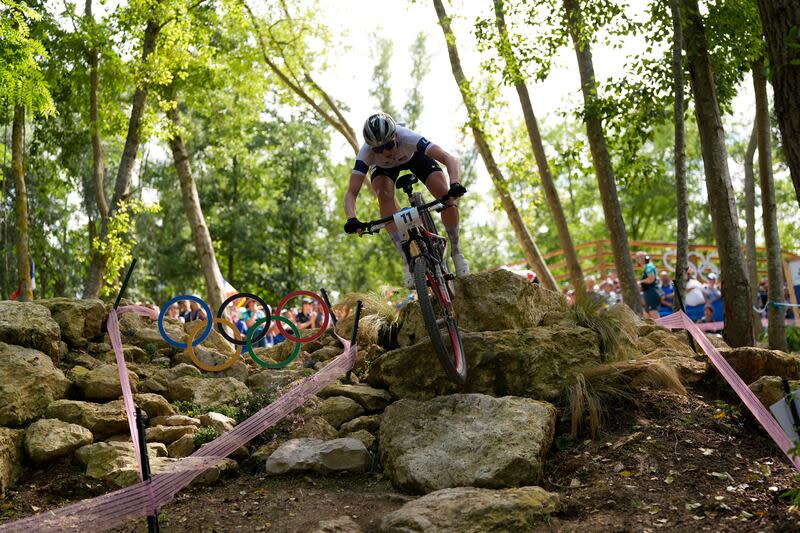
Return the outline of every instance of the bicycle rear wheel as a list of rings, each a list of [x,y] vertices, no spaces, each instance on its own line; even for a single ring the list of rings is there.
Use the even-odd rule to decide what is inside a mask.
[[[449,379],[459,384],[466,384],[467,374],[467,366],[457,322],[450,301],[448,290],[441,275],[436,276],[429,268],[425,257],[419,257],[414,264],[414,278],[421,310],[426,327],[432,344]]]

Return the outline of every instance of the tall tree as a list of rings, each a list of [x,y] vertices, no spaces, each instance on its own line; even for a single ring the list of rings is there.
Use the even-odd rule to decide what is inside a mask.
[[[696,118],[700,135],[709,205],[713,228],[720,258],[726,325],[724,332],[725,340],[733,347],[754,345],[750,290],[739,233],[738,216],[728,166],[728,157],[714,77],[709,56],[704,24],[696,0],[681,0],[681,10],[684,17],[684,46],[688,59]]]
[[[766,41],[774,93],[774,106],[781,134],[784,152],[788,163],[798,202],[800,205],[800,3],[796,0],[758,0],[758,4],[764,37]]]
[[[758,305],[758,282],[755,216],[756,193],[755,188],[754,158],[758,143],[758,123],[756,118],[744,155],[744,168],[745,216],[746,220],[745,243],[748,276],[752,293],[753,304]]]
[[[206,285],[208,299],[212,309],[219,309],[224,299],[224,283],[215,254],[211,237],[202,209],[199,196],[190,163],[187,149],[183,140],[180,116],[177,103],[175,90],[173,85],[171,97],[174,104],[168,107],[167,115],[173,127],[170,138],[169,143],[173,156],[174,166],[179,178],[183,205],[191,230],[192,238],[202,270]]]
[[[772,168],[771,145],[771,134],[766,73],[763,61],[759,60],[753,65],[753,79],[756,101],[756,115],[762,207],[762,214],[767,253],[768,271],[768,297],[771,302],[782,302],[784,298],[784,284],[783,267],[777,221],[777,209]],[[788,351],[788,347],[785,330],[785,309],[771,304],[768,308],[768,340],[770,348]]]
[[[28,237],[28,197],[23,163],[24,151],[23,140],[25,125],[25,106],[19,104],[15,106],[12,134],[12,173],[14,178],[15,194],[15,207],[17,230],[17,241],[16,246],[19,301],[31,301],[33,297],[32,281],[30,274],[30,259]]]
[[[89,92],[90,127],[92,149],[92,181],[94,185],[97,207],[102,219],[108,218],[109,210],[104,190],[104,164],[100,133],[98,96],[99,84],[98,68],[99,64],[99,51],[95,42],[88,42],[86,54],[90,71]],[[84,19],[91,40],[95,37],[95,22],[92,10],[92,0],[86,0]]]
[[[578,63],[584,101],[584,118],[596,175],[616,268],[620,283],[624,302],[638,313],[642,313],[641,295],[633,267],[627,233],[621,211],[612,165],[599,111],[599,101],[591,51],[588,39],[587,29],[583,23],[579,0],[564,0],[566,22],[573,41]]]
[[[391,63],[393,52],[393,42],[383,37],[377,31],[371,35],[374,47],[371,54],[375,63],[372,74],[372,81],[374,85],[369,91],[370,96],[374,98],[378,104],[378,109],[383,111],[396,118],[399,118],[392,102],[391,67]]]
[[[558,286],[532,236],[525,225],[514,201],[507,188],[506,180],[494,158],[485,135],[481,118],[475,102],[475,96],[462,68],[456,44],[456,39],[451,27],[450,20],[441,0],[434,0],[434,6],[445,40],[454,77],[461,93],[468,114],[470,126],[479,152],[494,184],[502,205],[507,215],[522,249],[531,267],[535,269],[543,285],[548,289],[558,291]]]
[[[150,85],[149,77],[143,75],[137,81],[137,85],[133,97],[126,138],[121,159],[118,167],[113,196],[110,205],[107,201],[107,216],[102,216],[102,210],[98,202],[98,206],[101,216],[99,243],[104,243],[109,233],[110,220],[127,198],[129,193],[132,175],[140,144],[141,127]],[[83,298],[96,298],[100,296],[109,255],[101,249],[93,246],[92,259],[83,294]],[[163,26],[159,21],[151,19],[147,21],[143,40],[141,61],[143,68],[147,68],[148,61],[155,52],[159,34]],[[99,187],[96,193],[98,199],[106,197],[103,188]]]
[[[528,89],[518,60],[511,45],[505,20],[504,5],[503,0],[494,0],[495,22],[498,32],[498,50],[505,63],[504,78],[508,79],[515,87],[523,112],[526,127],[540,177],[543,190],[557,230],[571,282],[576,291],[583,292],[585,288],[582,271],[577,256],[547,158],[539,129],[538,122],[534,113]]]
[[[677,200],[677,251],[675,281],[677,285],[676,289],[681,294],[685,294],[688,268],[688,195],[686,181],[685,126],[684,117],[684,84],[682,52],[683,33],[679,0],[670,0],[670,8],[672,16],[673,33],[672,50],[672,66],[674,102],[673,106],[674,120],[674,166]],[[673,306],[676,311],[680,305],[678,298],[674,298]]]
[[[417,123],[421,115],[424,104],[422,86],[425,78],[428,74],[430,70],[430,56],[427,50],[425,33],[419,32],[409,50],[412,61],[412,66],[410,76],[411,84],[403,110],[403,117],[409,128],[413,130],[417,127]]]

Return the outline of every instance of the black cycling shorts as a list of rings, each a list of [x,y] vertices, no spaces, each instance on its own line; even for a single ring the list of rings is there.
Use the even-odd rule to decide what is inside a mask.
[[[394,183],[402,170],[409,170],[424,184],[431,173],[439,171],[440,173],[442,170],[438,163],[433,159],[421,152],[415,152],[407,162],[398,166],[390,168],[385,168],[374,165],[371,176],[371,181],[380,176],[386,176]]]

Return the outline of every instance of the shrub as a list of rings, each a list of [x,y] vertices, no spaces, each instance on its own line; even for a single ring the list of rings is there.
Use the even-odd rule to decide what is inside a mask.
[[[786,332],[788,347],[789,351],[794,352],[800,352],[800,327],[787,327]]]
[[[198,429],[193,438],[193,442],[196,447],[199,447],[203,445],[216,439],[219,435],[218,431],[213,427],[206,426]]]

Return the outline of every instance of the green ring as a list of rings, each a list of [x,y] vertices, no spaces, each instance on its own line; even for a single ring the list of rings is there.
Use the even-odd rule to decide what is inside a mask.
[[[258,325],[267,322],[271,319],[284,322],[290,326],[293,332],[295,337],[299,337],[299,331],[295,324],[286,317],[273,315],[268,318],[262,318],[257,320],[248,330],[246,340],[246,348],[249,355],[256,363],[263,367],[274,369],[282,368],[292,362],[300,352],[301,348],[301,343],[297,342],[294,350],[288,358],[275,364],[267,363],[256,356],[252,348],[252,338],[256,330]]]

